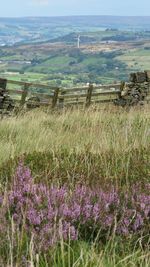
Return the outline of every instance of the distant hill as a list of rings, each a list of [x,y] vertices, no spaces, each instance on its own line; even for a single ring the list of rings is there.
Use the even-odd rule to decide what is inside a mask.
[[[70,24],[73,25],[85,27],[91,26],[100,27],[98,26],[105,27],[110,27],[125,28],[132,29],[130,28],[139,29],[146,29],[148,30],[150,26],[150,16],[70,16],[64,17],[66,16],[58,17],[34,17],[14,18],[0,18],[0,23],[6,23],[11,25],[14,24],[26,24],[26,25],[34,22],[34,26],[37,22],[37,24],[61,24],[70,26]]]
[[[150,16],[146,17],[134,17],[100,16],[69,16],[67,17],[34,17],[12,18],[0,18],[0,46],[7,45],[11,45],[25,43],[29,43],[43,42],[54,39],[54,40],[59,41],[59,38],[65,36],[70,40],[74,36],[70,36],[71,33],[78,33],[99,31],[103,31],[107,29],[115,30],[132,31],[139,31],[137,32],[149,31],[150,27]],[[82,39],[83,42],[87,42],[87,37]],[[92,37],[89,41],[93,42],[95,41]],[[60,41],[64,41],[61,38]]]

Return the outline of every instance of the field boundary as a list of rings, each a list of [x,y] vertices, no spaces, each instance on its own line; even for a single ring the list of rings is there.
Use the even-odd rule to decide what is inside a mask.
[[[30,107],[39,106],[48,106],[51,108],[68,106],[73,105],[83,105],[88,108],[91,104],[98,103],[110,103],[120,99],[121,95],[121,83],[112,84],[104,85],[96,85],[90,84],[86,86],[68,88],[64,88],[52,86],[45,84],[20,81],[9,80],[5,80],[6,82],[5,94],[9,94],[12,100],[20,106],[24,106],[27,103]],[[145,100],[148,101],[150,100],[150,90],[148,89],[148,95]],[[149,85],[149,89],[150,89],[150,84]]]

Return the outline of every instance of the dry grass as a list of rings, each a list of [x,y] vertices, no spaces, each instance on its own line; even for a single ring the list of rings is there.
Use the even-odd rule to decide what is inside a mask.
[[[0,163],[21,154],[36,151],[53,151],[61,149],[63,147],[72,151],[74,148],[76,151],[85,152],[87,149],[94,153],[102,153],[111,149],[117,152],[131,151],[135,148],[139,149],[142,147],[146,147],[150,142],[150,117],[149,106],[142,108],[134,108],[129,111],[125,111],[121,109],[108,109],[107,111],[105,107],[101,109],[96,109],[92,108],[86,111],[80,110],[67,111],[63,110],[60,112],[51,113],[47,111],[37,110],[32,111],[20,116],[1,120],[0,123]]]

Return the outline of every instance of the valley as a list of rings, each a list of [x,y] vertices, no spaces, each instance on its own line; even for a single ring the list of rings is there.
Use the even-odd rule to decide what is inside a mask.
[[[145,20],[137,17],[134,21],[127,17],[120,19],[117,23],[117,17],[97,16],[86,16],[84,17],[62,17],[44,18],[0,19],[0,76],[3,78],[7,77],[10,79],[44,82],[53,85],[64,87],[70,87],[77,84],[84,85],[90,82],[97,84],[113,83],[122,80],[127,80],[130,72],[148,69],[150,68],[150,42],[149,20],[146,16]]]

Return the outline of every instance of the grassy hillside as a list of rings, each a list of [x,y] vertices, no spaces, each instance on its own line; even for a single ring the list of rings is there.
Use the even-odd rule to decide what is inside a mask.
[[[119,56],[118,59],[125,63],[130,69],[133,69],[133,71],[138,70],[143,70],[150,69],[150,50],[148,49],[133,49],[135,50],[126,51],[124,54],[124,55]]]
[[[128,111],[106,105],[86,110],[64,110],[53,112],[49,110],[35,110],[9,118],[5,118],[0,121],[0,227],[0,265],[4,267],[13,266],[25,267],[27,263],[31,266],[45,267],[49,266],[60,267],[86,267],[113,267],[117,266],[122,267],[136,266],[149,267],[148,230],[148,217],[138,217],[144,216],[149,208],[148,199],[148,185],[150,181],[150,168],[149,164],[150,152],[150,137],[149,133],[150,121],[149,106],[134,108]],[[93,215],[88,214],[94,202],[98,210],[104,203],[101,213],[93,220]],[[119,221],[130,220],[125,233],[120,231]],[[82,196],[81,202],[86,212],[78,217],[79,200]],[[118,220],[117,213],[127,217]],[[72,212],[73,218],[67,217],[68,212]],[[47,201],[53,204],[53,213]],[[40,214],[45,214],[40,220]],[[110,201],[110,207],[108,212],[108,205]],[[139,203],[141,203],[142,211],[140,209]],[[99,203],[99,197],[103,198]],[[65,227],[61,231],[59,227]],[[92,193],[95,196],[93,200]],[[99,195],[98,199],[95,194]],[[134,214],[130,215],[133,210]],[[103,219],[100,214],[103,214]]]
[[[18,223],[14,216],[27,216],[26,211],[35,203],[39,211],[44,212],[43,208],[44,202],[37,204],[46,190],[51,190],[53,201],[65,209],[66,205],[75,205],[64,201],[68,201],[70,195],[78,202],[77,196],[73,194],[79,190],[85,194],[82,201],[88,202],[84,204],[83,208],[87,207],[87,213],[89,208],[89,194],[93,194],[91,190],[101,190],[102,196],[107,196],[109,190],[113,190],[110,195],[112,198],[114,190],[119,190],[120,202],[127,189],[125,196],[129,198],[129,206],[122,210],[132,211],[134,204],[134,216],[136,216],[135,209],[139,202],[133,202],[133,192],[136,183],[136,197],[143,197],[143,201],[147,201],[146,189],[150,179],[149,159],[150,155],[150,137],[149,133],[150,121],[149,106],[138,108],[133,108],[129,111],[124,110],[110,106],[102,106],[85,110],[65,110],[52,113],[48,110],[35,110],[9,118],[5,118],[0,121],[0,214],[1,221],[0,229],[4,229],[0,233],[0,266],[16,266],[23,267],[28,261],[30,266],[45,267],[49,266],[62,267],[82,266],[93,267],[108,267],[112,266],[127,267],[131,266],[149,267],[149,261],[148,238],[147,240],[148,221],[143,221],[144,225],[134,232],[130,228],[130,233],[126,235],[119,234],[108,225],[104,233],[100,227],[94,228],[93,219],[86,218],[85,222],[73,218],[79,235],[76,239],[73,227],[68,230],[70,238],[66,240],[66,232],[59,238],[60,242],[51,245],[46,241],[48,237],[44,229],[45,220],[39,225],[31,215],[32,225],[27,225],[23,218],[24,223]],[[20,160],[31,169],[33,179],[28,169],[21,165]],[[115,202],[115,204],[116,212],[123,208]],[[13,202],[14,196],[18,198],[17,203]],[[31,196],[33,204],[28,205]],[[60,220],[59,226],[55,223],[53,228],[60,227]],[[36,189],[41,191],[37,191],[37,195],[33,195]],[[43,199],[48,198],[48,191]],[[61,197],[61,202],[54,197]],[[113,227],[118,227],[118,220]],[[41,239],[35,240],[43,236],[44,244]],[[111,198],[107,198],[106,204],[109,202]],[[10,208],[4,204],[9,202]],[[27,193],[33,187],[34,191]],[[107,204],[104,210],[108,211]],[[56,211],[62,208],[57,206]],[[29,184],[34,180],[34,185]],[[36,235],[36,229],[40,229]],[[21,212],[19,205],[22,205]],[[96,205],[101,205],[99,201]],[[111,207],[110,212],[114,212]],[[95,235],[92,230],[95,229]]]
[[[113,107],[113,112],[111,111],[112,107],[104,106],[95,110],[91,109],[85,112],[81,110],[67,111],[63,110],[60,114],[41,111],[36,110],[17,117],[1,120],[0,125],[1,132],[0,133],[1,138],[0,139],[0,163],[4,161],[24,153],[29,153],[36,151],[56,151],[62,148],[72,151],[75,149],[76,151],[85,153],[87,148],[91,152],[99,154],[111,150],[117,153],[123,153],[130,150],[143,148],[147,146],[149,142],[149,107],[147,107],[134,111],[134,109],[129,112],[123,111],[122,109]]]

